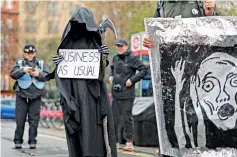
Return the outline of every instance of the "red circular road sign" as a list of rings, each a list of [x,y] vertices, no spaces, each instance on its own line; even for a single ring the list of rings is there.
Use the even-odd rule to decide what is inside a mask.
[[[140,45],[139,38],[137,35],[134,39],[133,37],[133,47],[134,49],[138,49]]]

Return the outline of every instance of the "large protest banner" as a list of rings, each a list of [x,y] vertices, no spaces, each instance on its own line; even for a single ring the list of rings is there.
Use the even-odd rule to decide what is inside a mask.
[[[157,120],[160,149],[162,154],[174,156],[184,156],[188,152],[203,148],[212,149],[223,147],[237,148],[237,17],[203,17],[199,18],[174,19],[168,18],[145,18],[145,25],[146,29],[153,42],[153,46],[149,51],[152,74],[153,88]]]

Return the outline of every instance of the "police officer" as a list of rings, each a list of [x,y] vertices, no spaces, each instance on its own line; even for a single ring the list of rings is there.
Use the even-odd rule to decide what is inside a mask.
[[[41,96],[43,95],[44,91],[44,81],[45,76],[50,72],[44,61],[36,57],[36,49],[34,45],[26,45],[24,48],[24,52],[23,56],[15,61],[14,66],[10,73],[11,77],[16,80],[14,87],[14,89],[16,92],[16,127],[14,139],[15,147],[17,150],[22,148],[24,129],[27,115],[28,115],[29,129],[29,135],[28,144],[30,145],[30,149],[35,149],[37,141],[36,139],[37,135],[37,130],[40,117]]]
[[[213,0],[203,0],[205,1],[193,0],[181,1],[177,0],[169,1],[170,0],[165,1],[163,0],[159,0],[157,9],[155,11],[154,17],[173,18],[185,18],[194,17],[209,16],[218,15],[218,13],[216,7],[216,6]],[[152,42],[150,38],[149,37],[144,39],[143,44],[145,47],[150,48],[152,47]]]
[[[112,96],[113,98],[112,103],[112,107],[114,122],[117,141],[117,148],[118,146],[118,139],[120,136],[121,127],[122,129],[124,127],[127,142],[125,147],[123,149],[126,151],[134,151],[133,140],[133,132],[134,134],[133,125],[132,110],[133,104],[135,97],[135,83],[139,81],[147,75],[147,69],[143,63],[137,57],[132,54],[131,50],[128,49],[128,45],[127,40],[121,39],[116,42],[117,50],[118,54],[114,56],[111,65],[111,70],[109,80],[112,85]],[[137,74],[136,71],[140,71]]]

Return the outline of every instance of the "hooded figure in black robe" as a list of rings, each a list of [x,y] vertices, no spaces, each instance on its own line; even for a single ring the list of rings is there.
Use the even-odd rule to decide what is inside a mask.
[[[98,79],[85,79],[59,78],[57,72],[57,65],[52,76],[55,77],[56,83],[61,95],[61,104],[63,108],[67,142],[69,153],[69,157],[105,157],[109,156],[113,157],[117,157],[116,142],[112,116],[107,94],[107,90],[104,81],[104,59],[101,59],[100,73]],[[61,42],[57,50],[57,55],[59,55],[59,49],[101,49],[102,44],[100,30],[99,32],[99,27],[95,22],[92,12],[85,8],[79,8],[73,15],[69,21],[64,31]],[[107,116],[107,131],[103,127],[103,119]],[[104,134],[107,134],[108,143],[106,148],[104,137]],[[100,58],[103,58],[102,53]]]

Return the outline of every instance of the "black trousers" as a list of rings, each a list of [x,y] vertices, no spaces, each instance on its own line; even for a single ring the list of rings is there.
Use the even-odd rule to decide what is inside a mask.
[[[118,143],[123,135],[122,129],[124,128],[126,139],[127,140],[133,140],[134,128],[134,126],[132,114],[132,110],[134,99],[113,99],[112,104],[112,109],[113,115],[114,125],[116,136],[116,140]]]
[[[14,143],[21,144],[23,143],[23,137],[26,119],[26,118],[28,114],[29,132],[29,136],[28,143],[31,144],[36,144],[37,142],[36,138],[37,136],[37,130],[40,118],[40,112],[41,102],[41,98],[33,99],[29,99],[23,98],[18,95],[16,97],[16,128],[14,138]]]

